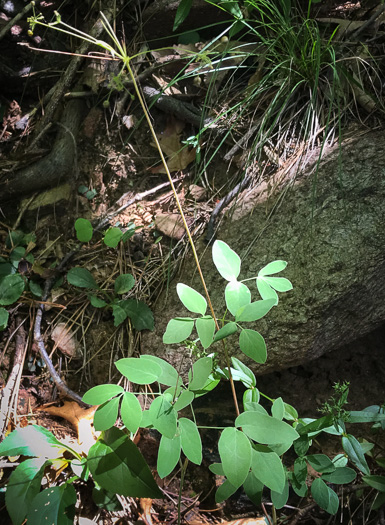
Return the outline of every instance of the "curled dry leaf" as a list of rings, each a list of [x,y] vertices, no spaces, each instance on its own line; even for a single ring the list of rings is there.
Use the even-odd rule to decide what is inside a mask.
[[[54,342],[56,347],[60,349],[64,354],[72,358],[76,359],[81,357],[79,346],[74,333],[71,331],[65,323],[58,323],[54,328],[51,334],[51,338]]]

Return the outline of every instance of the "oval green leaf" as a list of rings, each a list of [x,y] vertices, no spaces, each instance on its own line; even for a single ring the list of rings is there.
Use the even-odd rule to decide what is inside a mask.
[[[179,298],[183,304],[190,312],[202,314],[200,315],[205,315],[207,307],[207,302],[205,298],[198,292],[194,289],[182,283],[178,283],[176,288]]]
[[[104,242],[108,247],[115,248],[117,247],[123,235],[123,233],[120,229],[116,227],[113,227],[108,229],[103,239]]]
[[[170,403],[165,397],[161,395],[156,398],[152,403],[149,410],[149,414],[153,425],[161,434],[169,438],[169,439],[173,439],[176,433],[177,427],[177,413],[173,407]]]
[[[95,430],[100,431],[107,430],[114,426],[118,415],[118,410],[120,401],[120,397],[116,397],[99,406],[96,411],[94,415],[94,424]]]
[[[363,452],[361,445],[355,437],[351,435],[347,435],[342,437],[342,444],[343,448],[347,454],[350,459],[358,469],[366,475],[370,475],[370,471]]]
[[[367,475],[362,478],[364,482],[368,484],[370,486],[381,492],[385,492],[385,476],[375,475]]]
[[[162,498],[163,496],[153,478],[146,462],[136,446],[128,437],[125,433],[114,427],[104,433],[100,439],[90,449],[87,463],[94,479],[101,487],[115,494],[119,494],[128,497]]]
[[[252,457],[251,466],[254,476],[270,489],[279,493],[283,492],[286,481],[286,474],[281,459],[276,453],[271,451],[266,447],[259,446],[258,450],[254,449],[252,451]]]
[[[190,318],[176,318],[170,320],[167,326],[166,331],[163,336],[163,344],[174,344],[179,343],[185,340],[190,336],[192,331],[194,327],[194,320]]]
[[[125,392],[122,398],[120,410],[121,416],[124,424],[128,430],[134,434],[138,429],[142,420],[142,409],[140,404],[136,396],[130,392]]]
[[[261,276],[270,275],[278,273],[285,269],[287,265],[287,262],[282,260],[277,260],[268,264],[259,271],[258,275]]]
[[[139,301],[135,299],[127,299],[119,301],[119,304],[126,314],[131,320],[135,330],[139,331],[147,329],[148,330],[154,330],[154,319],[153,314],[150,308],[143,301]]]
[[[236,315],[236,322],[253,322],[260,319],[266,315],[275,304],[275,299],[265,299],[259,301],[253,302],[247,305],[240,308]]]
[[[240,334],[239,341],[240,348],[243,353],[258,363],[265,363],[267,358],[267,353],[266,344],[264,339],[261,334],[256,331],[249,329],[243,329]]]
[[[192,421],[186,418],[180,418],[178,422],[180,431],[181,439],[181,445],[183,452],[188,459],[195,464],[200,465],[202,461],[202,443],[200,435],[196,424]]]
[[[194,393],[188,390],[183,390],[179,396],[177,400],[174,405],[174,409],[178,411],[181,410],[190,404],[191,404],[194,399]]]
[[[115,362],[115,365],[119,371],[121,373],[128,379],[134,383],[139,384],[150,384],[158,380],[162,373],[162,369],[157,363],[137,358],[124,358]]]
[[[231,484],[237,488],[243,484],[247,477],[250,469],[252,457],[252,451],[250,441],[243,432],[229,426],[222,431],[218,444],[218,449],[221,459],[222,466],[226,476]]]
[[[123,393],[125,391],[121,386],[113,384],[103,384],[92,388],[85,393],[82,399],[85,403],[92,405],[99,405],[107,401],[113,397]]]
[[[244,284],[240,282],[236,281],[230,281],[227,285],[225,289],[225,297],[226,305],[231,314],[235,316],[239,309],[244,306],[251,303],[251,293],[248,287]]]
[[[40,491],[42,478],[44,473],[44,466],[47,460],[40,457],[24,460],[12,473],[8,481],[5,496],[6,507],[11,518],[13,524],[20,524],[24,522],[27,513],[33,499]]]
[[[311,455],[307,455],[306,459],[313,469],[320,473],[328,473],[335,472],[336,468],[332,461],[331,461],[329,457],[323,454],[315,454]]]
[[[67,279],[69,283],[75,286],[82,288],[97,289],[99,288],[95,280],[90,272],[85,268],[77,267],[69,270],[67,274]]]
[[[279,292],[286,292],[292,290],[293,288],[292,284],[288,279],[280,277],[263,277],[263,280],[270,286],[275,290]]]
[[[284,403],[281,397],[275,399],[271,408],[272,416],[277,419],[282,420],[284,415],[285,410]]]
[[[214,342],[216,342],[225,338],[237,332],[238,328],[236,323],[234,322],[229,322],[219,329],[214,338]]]
[[[205,385],[209,377],[212,372],[212,357],[205,357],[200,359],[193,364],[192,371],[193,377],[189,384],[189,390],[198,390],[202,389]]]
[[[215,323],[214,319],[210,316],[207,316],[196,319],[196,329],[201,343],[204,349],[206,349],[213,343],[213,339],[215,330]]]
[[[276,292],[271,286],[267,284],[263,277],[257,277],[256,282],[258,290],[263,300],[272,299],[275,301],[275,305],[277,305],[279,300],[278,296]]]
[[[212,252],[213,261],[218,271],[225,280],[229,281],[236,280],[239,275],[241,266],[241,259],[224,241],[216,240],[213,245]]]
[[[82,218],[78,218],[75,223],[75,227],[77,239],[81,242],[88,242],[92,239],[93,233],[93,228],[91,223],[89,220]]]
[[[151,361],[156,363],[161,367],[162,372],[158,379],[159,383],[169,386],[175,386],[182,383],[181,379],[177,371],[173,366],[163,359],[159,358],[159,357],[147,354],[140,355],[140,359],[145,360]]]
[[[133,276],[130,274],[120,274],[115,281],[114,286],[115,293],[119,294],[123,294],[128,292],[128,291],[132,289],[135,284],[135,280]]]
[[[7,275],[1,279],[0,284],[0,304],[5,306],[10,305],[17,301],[22,294],[25,288],[25,282],[22,277],[18,274]]]
[[[334,484],[349,484],[356,479],[356,472],[352,469],[348,467],[338,467],[335,471],[331,473],[325,474],[322,477],[323,480]],[[365,477],[362,478],[365,480]],[[385,484],[384,487],[385,490]]]
[[[293,427],[282,421],[280,421],[270,416],[257,411],[247,411],[238,416],[235,422],[235,426],[242,427],[243,431],[252,439],[260,443],[267,444],[276,444],[292,442],[300,436]]]
[[[167,436],[162,435],[158,452],[157,465],[158,476],[162,479],[169,475],[173,470],[179,461],[181,449],[181,439],[179,435],[177,435],[172,439],[165,437]]]
[[[3,331],[6,327],[8,323],[9,315],[8,311],[5,309],[4,308],[0,308],[0,331]]]

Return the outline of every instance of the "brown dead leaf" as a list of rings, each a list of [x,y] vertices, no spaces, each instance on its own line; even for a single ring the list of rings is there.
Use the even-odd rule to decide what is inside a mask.
[[[172,117],[169,120],[166,128],[161,135],[158,136],[159,143],[164,154],[168,156],[168,160],[167,162],[170,172],[184,170],[196,157],[196,152],[194,148],[190,149],[181,143],[181,133],[184,127],[184,123]],[[151,171],[154,173],[167,173],[162,163],[161,165],[154,167]]]
[[[51,334],[51,337],[55,344],[55,348],[59,348],[64,354],[72,358],[76,359],[81,357],[79,346],[74,333],[71,331],[65,323],[58,323],[54,328]]]
[[[143,513],[142,515],[141,513],[141,519],[144,523],[146,525],[153,525],[152,516],[151,518],[152,499],[148,498],[141,498],[140,501],[140,506]]]
[[[38,408],[37,410],[43,410],[51,415],[60,417],[70,422],[76,430],[78,437],[78,442],[81,447],[83,452],[88,453],[89,448],[95,443],[96,435],[93,426],[93,419],[97,406],[94,406],[87,409],[82,409],[75,401],[65,401],[62,407],[51,406],[43,406]]]
[[[189,186],[189,197],[197,202],[205,201],[207,197],[207,193],[206,189],[200,186],[193,184]]]
[[[185,233],[185,229],[181,218],[179,214],[158,214],[155,218],[155,228],[165,235],[171,238],[178,240],[182,238]]]

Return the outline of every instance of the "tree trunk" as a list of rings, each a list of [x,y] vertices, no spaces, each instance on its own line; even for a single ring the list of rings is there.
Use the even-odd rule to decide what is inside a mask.
[[[292,291],[280,295],[280,303],[263,319],[251,325],[266,338],[268,353],[267,362],[263,365],[254,364],[240,353],[236,338],[231,341],[230,350],[232,355],[239,356],[259,374],[290,367],[319,357],[374,330],[385,318],[385,159],[383,152],[384,132],[375,132],[343,143],[341,151],[336,147],[326,155],[316,171],[316,163],[297,178],[294,183],[265,198],[262,186],[255,189],[252,209],[244,200],[234,213],[230,212],[219,232],[218,238],[224,241],[242,257],[242,270],[239,279],[256,276],[260,268],[274,259],[284,259],[289,263],[282,275],[290,279],[294,287]],[[170,317],[189,316],[177,298],[174,283],[170,286],[169,299],[161,298],[155,311],[156,331],[145,338],[144,351],[165,357],[175,364],[182,362],[182,372],[190,363],[186,349],[162,345],[161,338]],[[211,250],[207,250],[203,258],[203,272],[218,318],[223,315],[225,281],[219,276],[211,260]],[[202,292],[198,278],[191,279],[195,264],[191,259],[186,261],[182,276],[176,280],[192,286]],[[250,282],[254,300],[259,299],[255,283]],[[215,343],[208,351],[221,351],[220,343]],[[198,251],[203,254],[203,244]]]

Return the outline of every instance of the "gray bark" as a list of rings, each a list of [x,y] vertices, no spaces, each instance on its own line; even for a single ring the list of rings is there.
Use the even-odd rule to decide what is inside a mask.
[[[267,342],[268,356],[266,364],[258,365],[241,355],[236,339],[232,339],[231,354],[241,358],[259,374],[290,367],[316,358],[325,353],[332,351],[374,330],[385,318],[385,157],[383,153],[384,132],[376,132],[361,136],[327,153],[316,173],[314,167],[306,169],[290,186],[264,199],[261,187],[256,189],[252,206],[248,203],[225,220],[217,238],[226,242],[243,258],[240,279],[255,276],[264,265],[275,259],[284,259],[289,263],[282,275],[291,280],[295,289],[280,295],[280,303],[263,319],[250,325],[264,336]],[[183,282],[203,292],[199,280],[190,276],[194,273],[194,263],[191,259],[186,261],[182,275],[171,285],[168,299],[161,298],[155,310],[156,331],[145,338],[144,351],[166,358],[176,365],[182,361],[182,373],[190,363],[186,349],[162,345],[161,338],[170,317],[189,316],[177,298],[175,288],[176,282]],[[218,316],[223,315],[225,281],[219,276],[211,261],[210,249],[203,256],[203,269],[209,291]],[[255,283],[250,282],[254,300],[258,299]],[[221,352],[220,342],[209,348]]]

